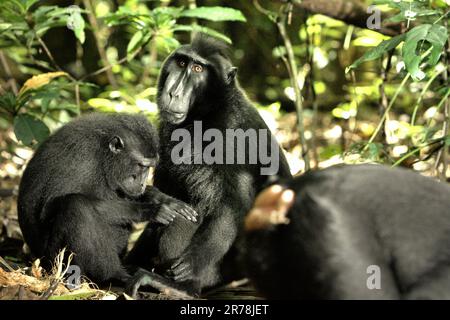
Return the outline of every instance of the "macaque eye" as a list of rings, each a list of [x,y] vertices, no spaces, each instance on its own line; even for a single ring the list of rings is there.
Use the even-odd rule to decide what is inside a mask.
[[[203,71],[203,67],[202,66],[198,64],[194,64],[192,68],[192,72],[193,71],[197,73],[201,73]]]
[[[184,68],[186,66],[186,62],[183,60],[178,60],[177,63],[179,67]]]

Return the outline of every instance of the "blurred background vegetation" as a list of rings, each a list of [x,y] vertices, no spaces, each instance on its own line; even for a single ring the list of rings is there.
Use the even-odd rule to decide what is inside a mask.
[[[0,237],[20,238],[16,222],[14,198],[22,171],[34,148],[57,128],[79,114],[92,111],[145,113],[157,126],[157,110],[155,102],[157,76],[165,57],[180,44],[189,42],[194,32],[204,32],[230,43],[232,60],[239,69],[238,76],[241,85],[255,104],[285,150],[293,173],[301,173],[310,168],[318,168],[344,162],[352,163],[371,161],[410,167],[443,180],[447,179],[450,111],[448,27],[450,0],[284,0],[250,0],[246,1],[204,0],[1,0],[0,5]]]

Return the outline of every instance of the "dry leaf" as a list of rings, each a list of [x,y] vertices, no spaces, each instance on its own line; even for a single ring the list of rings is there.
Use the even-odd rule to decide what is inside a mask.
[[[47,84],[53,79],[57,77],[65,76],[69,75],[65,72],[63,72],[59,71],[61,72],[56,72],[46,73],[34,76],[26,81],[22,87],[19,92],[19,96],[21,95],[28,90],[36,89],[43,86]]]

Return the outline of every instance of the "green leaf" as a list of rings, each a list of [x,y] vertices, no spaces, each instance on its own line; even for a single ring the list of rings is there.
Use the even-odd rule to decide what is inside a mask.
[[[28,114],[21,114],[14,118],[14,131],[16,136],[18,140],[22,141],[23,144],[30,146],[36,143],[41,143],[49,136],[50,132],[49,128],[40,120]]]
[[[191,25],[193,26],[185,25],[176,25],[172,30],[173,32],[182,31],[195,32],[199,32],[207,34],[211,36],[219,39],[229,44],[232,44],[232,40],[230,38],[223,34],[210,28],[197,25]]]
[[[397,14],[393,16],[392,16],[385,20],[385,23],[399,23],[407,20],[404,14],[404,12],[401,12]]]
[[[174,38],[169,36],[165,37],[159,36],[157,39],[158,43],[162,45],[167,52],[170,52],[174,50],[180,46],[181,45],[178,40]]]
[[[8,23],[0,23],[0,32],[6,31],[7,30],[13,26],[12,24]]]
[[[361,63],[374,60],[379,58],[385,53],[395,48],[405,39],[405,35],[403,34],[394,37],[388,40],[382,41],[378,46],[367,51],[363,56],[356,60],[353,64],[346,68],[346,73],[355,68],[359,66]]]
[[[23,4],[27,11],[31,8],[32,5],[39,1],[40,0],[21,0],[20,2]]]
[[[226,7],[222,7],[216,6],[218,7],[200,7],[186,10],[181,13],[181,16],[186,17],[197,18],[204,19],[212,21],[239,21],[246,22],[246,18],[244,16],[241,11],[231,8]]]
[[[84,33],[85,26],[85,22],[81,14],[81,10],[71,9],[69,6],[68,11],[69,15],[67,19],[67,27],[73,31],[77,39],[83,44],[85,40],[85,31]]]
[[[16,99],[15,95],[11,92],[8,91],[0,97],[0,109],[2,109],[8,112],[9,113],[14,113],[16,106]]]
[[[413,79],[417,81],[423,79],[424,73],[420,68],[420,64],[424,58],[422,54],[429,50],[431,51],[427,59],[427,62],[431,68],[437,64],[443,51],[445,44],[448,39],[448,33],[446,28],[442,26],[434,24],[424,24],[415,27],[408,32],[403,46],[402,53],[406,68],[411,75]],[[424,45],[429,43],[431,47]]]
[[[130,53],[134,51],[139,45],[144,36],[144,34],[142,30],[139,30],[133,35],[127,47],[127,53]]]
[[[62,103],[58,104],[49,104],[47,109],[52,111],[55,110],[64,110],[73,114],[78,115],[80,114],[80,109],[77,105],[69,103]]]
[[[127,47],[127,59],[130,60],[134,57],[133,56],[137,51],[139,49],[143,46],[149,41],[153,34],[153,33],[145,31],[146,30],[139,30],[134,34],[129,43]]]

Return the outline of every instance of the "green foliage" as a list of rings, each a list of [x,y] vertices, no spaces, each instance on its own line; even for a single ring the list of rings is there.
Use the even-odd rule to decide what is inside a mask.
[[[403,44],[402,54],[407,70],[415,80],[421,80],[425,77],[425,73],[421,70],[419,65],[422,61],[427,51],[430,51],[427,62],[430,67],[434,67],[438,63],[446,42],[448,41],[448,35],[447,30],[444,26],[427,24],[423,24],[415,27],[407,33],[404,45]],[[426,46],[426,43],[430,43],[431,47]]]
[[[448,40],[448,29],[443,25],[444,19],[448,13],[442,9],[438,10],[434,9],[430,9],[430,5],[428,1],[404,1],[396,2],[389,0],[377,0],[373,4],[384,4],[401,11],[386,22],[393,22],[416,21],[417,25],[405,33],[384,41],[374,48],[368,51],[360,58],[347,68],[347,72],[358,67],[361,63],[381,58],[386,53],[394,49],[403,42],[402,55],[406,68],[414,80],[419,81],[425,78],[425,69],[420,66],[425,58],[428,69],[435,67],[439,60],[443,52],[445,44]],[[431,17],[435,17],[433,23],[427,23]]]
[[[142,77],[145,81],[148,76],[155,82],[158,71],[154,69],[158,58],[158,51],[162,48],[166,53],[175,49],[180,45],[174,34],[178,32],[203,32],[231,43],[230,39],[222,33],[199,23],[187,24],[179,24],[178,20],[198,19],[208,21],[247,21],[240,10],[224,7],[200,7],[193,9],[185,9],[184,7],[158,6],[152,9],[136,0],[127,0],[114,12],[110,12],[106,0],[92,1],[94,12],[90,12],[75,5],[67,7],[41,5],[38,0],[0,0],[0,45],[8,55],[20,63],[20,67],[26,74],[40,74],[29,79],[16,94],[8,91],[0,97],[0,117],[13,127],[17,140],[28,146],[35,146],[45,140],[50,131],[79,113],[81,109],[93,109],[106,112],[141,112],[154,119],[156,114],[156,104],[150,100],[155,97],[156,91],[154,87],[145,87],[140,92],[131,83],[138,80],[137,68],[144,69]],[[126,51],[128,65],[120,65],[117,55],[117,48],[113,46],[105,47],[106,61],[103,55],[101,63],[112,70],[112,76],[120,78],[122,89],[106,88],[96,96],[88,96],[84,103],[80,96],[85,92],[94,93],[98,88],[89,83],[61,71],[44,41],[43,37],[50,29],[65,27],[72,30],[80,45],[85,44],[87,28],[92,30],[98,46],[106,45],[114,27],[123,28],[129,35]],[[97,18],[99,26],[94,31],[86,22],[86,16],[102,11],[102,16]],[[36,72],[34,68],[25,67],[24,63],[53,71],[48,73]],[[149,64],[149,58],[153,68],[145,71],[145,64]],[[66,79],[53,80],[62,76]],[[40,52],[47,57],[38,56]],[[140,52],[140,57],[134,60]]]
[[[181,12],[181,16],[186,17],[197,18],[209,20],[214,21],[237,21],[246,22],[244,15],[238,10],[232,8],[220,7],[199,7],[197,8],[185,10]]]
[[[346,69],[346,73],[347,72],[358,67],[361,63],[378,59],[382,57],[385,53],[394,49],[402,42],[403,42],[405,38],[405,34],[401,34],[390,39],[382,41],[379,45],[372,49],[367,51],[363,56],[358,59],[351,65]]]
[[[74,32],[77,38],[83,43],[84,41],[84,33],[85,23],[80,10],[74,10],[73,7],[65,8],[61,8],[57,6],[35,6],[38,1],[31,0],[29,1],[5,0],[0,3],[0,12],[3,12],[0,16],[0,45],[4,46],[19,45],[25,45],[29,47],[33,45],[37,41],[37,37],[41,37],[49,30],[56,27],[66,26],[70,23],[73,27]]]
[[[407,29],[404,33],[383,41],[367,51],[347,68],[346,72],[361,67],[362,63],[385,58],[389,53],[394,61],[397,61],[397,73],[404,78],[393,96],[389,96],[389,104],[383,115],[377,128],[364,148],[357,150],[362,156],[373,160],[376,154],[383,158],[382,150],[376,150],[374,139],[381,130],[383,122],[388,118],[388,114],[403,91],[407,90],[408,79],[412,78],[416,83],[415,87],[421,89],[413,108],[411,116],[411,124],[404,123],[407,134],[403,139],[409,139],[409,151],[395,163],[399,164],[409,157],[417,156],[422,149],[436,143],[437,139],[443,139],[441,123],[430,120],[424,125],[416,125],[417,113],[426,95],[430,95],[430,91],[434,91],[434,97],[441,99],[436,110],[440,110],[448,96],[435,83],[443,74],[448,62],[444,59],[446,47],[448,43],[448,17],[449,7],[444,1],[407,1],[375,0],[373,4],[386,5],[394,10],[394,14],[383,23],[405,23]],[[396,48],[401,47],[401,51],[396,54]],[[404,66],[406,74],[401,72]],[[444,76],[443,81],[447,81]],[[383,82],[388,82],[384,78]],[[410,92],[408,96],[413,96]]]
[[[14,122],[14,131],[16,136],[23,144],[28,145],[32,145],[44,141],[48,136],[50,132],[48,127],[46,126],[44,122],[31,115],[27,114],[20,114],[15,117]]]
[[[184,7],[159,7],[152,10],[146,10],[145,13],[134,12],[125,5],[120,7],[116,12],[112,13],[105,17],[105,22],[110,26],[130,25],[135,31],[128,44],[127,48],[127,52],[130,59],[148,43],[152,38],[156,37],[162,39],[167,45],[169,51],[175,49],[179,44],[171,35],[176,32],[202,32],[221,39],[229,43],[232,41],[225,35],[217,31],[204,26],[178,24],[177,20],[182,17],[196,18],[214,21],[246,21],[244,16],[239,10],[223,7],[200,7],[193,9],[184,9]]]
[[[40,118],[51,115],[55,111],[60,111],[64,110],[73,114],[79,114],[79,106],[66,102],[61,95],[62,86],[48,86],[51,81],[56,78],[67,75],[65,72],[55,72],[35,76],[26,81],[16,97],[11,91],[0,97],[0,115],[13,123],[15,135],[19,141],[28,146],[34,146],[42,142],[48,137],[50,130],[46,124]],[[40,108],[36,107],[40,104]]]

